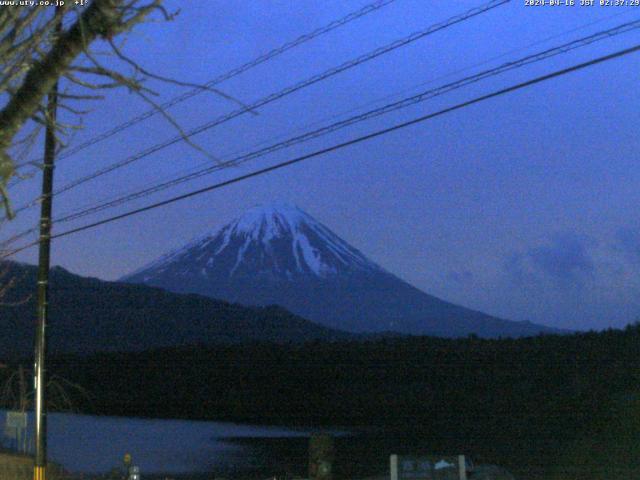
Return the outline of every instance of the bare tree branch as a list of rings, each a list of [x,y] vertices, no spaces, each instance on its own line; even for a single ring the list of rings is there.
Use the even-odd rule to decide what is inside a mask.
[[[24,157],[38,135],[28,136],[18,142],[14,139],[29,121],[38,126],[47,125],[46,111],[43,106],[48,92],[62,78],[68,81],[70,87],[58,95],[60,109],[72,114],[71,119],[78,124],[70,124],[57,120],[54,124],[59,151],[63,149],[71,134],[82,126],[82,115],[87,113],[85,109],[75,107],[76,103],[104,99],[100,91],[124,87],[157,110],[179,133],[186,143],[212,160],[219,161],[214,156],[190,140],[179,124],[153,97],[159,95],[144,82],[149,78],[184,87],[197,88],[209,91],[237,104],[254,115],[259,114],[239,100],[218,89],[171,78],[150,72],[124,53],[114,42],[114,37],[130,29],[156,11],[164,21],[173,19],[178,12],[170,13],[161,5],[161,0],[93,0],[88,7],[80,10],[69,6],[56,10],[57,17],[51,14],[52,9],[34,9],[15,12],[0,11],[0,100],[8,98],[7,102],[0,110],[0,202],[4,207],[6,220],[13,218],[7,190],[8,181],[12,176],[19,177],[9,185],[14,185],[27,176],[17,175],[15,160]],[[133,73],[124,74],[110,63],[101,62],[103,56],[109,56],[133,68]],[[88,49],[99,39],[105,40],[104,45],[111,47],[107,52]],[[53,34],[54,26],[61,17],[64,25],[62,32]],[[20,162],[19,167],[29,165],[37,166],[41,162],[33,160]],[[72,12],[76,15],[62,16],[66,12]]]
[[[142,67],[136,62],[124,55],[111,39],[107,39],[110,45],[117,56],[119,58],[133,67],[137,71],[148,77],[157,79],[168,83],[172,83],[179,86],[183,86],[192,88],[196,88],[212,92],[240,106],[250,113],[257,116],[259,113],[241,101],[216,88],[204,85],[200,85],[192,83],[177,80],[167,77],[152,73]]]
[[[73,61],[88,50],[89,45],[98,38],[111,39],[116,35],[128,30],[154,10],[158,10],[166,17],[167,13],[160,5],[160,0],[156,0],[140,5],[139,0],[93,0],[72,25],[58,36],[51,35],[55,17],[38,15],[46,9],[25,9],[25,14],[4,13],[0,15],[0,59],[3,73],[0,79],[0,91],[10,92],[9,100],[0,111],[0,199],[9,218],[13,217],[6,189],[7,181],[15,172],[15,167],[8,150],[17,134],[29,120],[40,121],[37,114],[45,97],[57,81],[68,72]],[[109,72],[109,77],[131,89],[136,83],[114,72]],[[12,82],[20,81],[15,89],[11,88]],[[62,10],[56,9],[56,15],[62,15]]]

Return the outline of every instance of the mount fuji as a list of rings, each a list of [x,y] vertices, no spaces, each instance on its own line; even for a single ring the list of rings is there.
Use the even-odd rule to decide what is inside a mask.
[[[501,319],[447,302],[419,290],[377,265],[322,224],[295,206],[278,204],[253,208],[215,233],[206,235],[126,276],[121,281],[158,287],[177,293],[194,293],[247,305],[280,305],[300,316],[331,328],[358,333],[395,332],[406,334],[454,337],[476,334],[483,337],[522,336],[554,331],[549,328],[527,322],[515,322]]]

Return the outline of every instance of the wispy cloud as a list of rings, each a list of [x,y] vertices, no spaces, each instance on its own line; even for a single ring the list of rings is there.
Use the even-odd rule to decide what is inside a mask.
[[[555,236],[548,244],[529,249],[527,255],[536,269],[544,274],[562,282],[574,282],[582,280],[586,276],[592,275],[594,270],[594,262],[587,249],[587,244],[585,240],[574,234],[568,233]]]
[[[519,285],[526,283],[536,282],[546,279],[550,279],[557,283],[570,284],[579,284],[587,278],[592,276],[595,268],[594,261],[588,249],[589,244],[586,239],[573,233],[566,232],[554,236],[546,243],[528,248],[523,251],[513,253],[506,260],[504,266],[505,271],[510,278]]]

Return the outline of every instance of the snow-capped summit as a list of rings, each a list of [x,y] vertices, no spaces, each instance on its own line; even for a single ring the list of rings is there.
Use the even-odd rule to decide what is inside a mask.
[[[314,219],[294,205],[285,203],[277,203],[256,206],[248,210],[239,218],[232,223],[234,232],[252,236],[255,238],[261,237],[263,241],[268,242],[271,238],[276,237],[288,231],[296,230],[304,223],[317,223]]]
[[[169,272],[180,277],[193,275],[205,278],[239,278],[247,274],[265,277],[289,279],[304,276],[313,276],[324,278],[355,270],[372,271],[381,269],[319,222],[295,206],[287,204],[275,204],[254,207],[215,233],[202,236],[183,247],[162,257],[124,279],[128,281],[134,278],[140,278],[145,282],[151,282],[159,276],[164,276]]]
[[[378,267],[316,220],[295,206],[286,203],[254,207],[222,230],[222,242],[216,250],[216,254],[221,253],[233,243],[234,238],[244,238],[236,257],[236,262],[229,273],[233,276],[244,261],[248,262],[262,271],[270,271],[274,274],[284,273],[288,276],[299,274],[311,274],[321,277],[325,277],[337,274],[340,270],[351,269],[377,269]],[[256,255],[251,248],[262,248],[260,254]],[[290,259],[295,260],[295,265],[290,265]]]
[[[540,326],[506,321],[452,304],[422,292],[381,268],[318,221],[295,206],[287,204],[273,204],[251,208],[241,216],[212,234],[207,234],[160,258],[151,264],[125,277],[123,281],[160,287],[178,293],[195,293],[248,305],[280,305],[305,318],[330,327],[353,332],[397,331],[401,333],[458,336],[473,333],[484,336],[536,334],[545,328]]]

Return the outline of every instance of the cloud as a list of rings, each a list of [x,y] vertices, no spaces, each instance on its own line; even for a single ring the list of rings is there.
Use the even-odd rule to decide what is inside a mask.
[[[527,266],[526,263],[526,254],[519,252],[510,255],[504,262],[504,269],[510,283],[513,283],[519,286],[524,285],[535,279],[535,277]]]
[[[577,236],[572,234],[563,234],[555,237],[551,242],[546,245],[533,248],[528,251],[528,255],[534,265],[542,272],[560,281],[575,281],[593,273],[594,269],[594,262],[587,250],[585,242]]]
[[[640,263],[640,232],[639,230],[627,227],[621,227],[615,232],[614,245],[616,250],[623,253],[627,258],[635,263]]]
[[[492,285],[486,285],[485,290],[490,293],[485,302],[495,312],[509,318],[519,319],[530,318],[535,321],[563,327],[580,329],[589,328],[620,327],[640,317],[640,231],[626,228],[608,232],[606,236],[594,237],[568,232],[560,233],[511,252],[503,261]],[[477,282],[482,282],[484,278],[481,272],[476,272]]]
[[[515,253],[508,257],[504,266],[506,272],[512,279],[519,284],[529,283],[533,281],[544,279],[550,279],[557,283],[577,285],[593,275],[595,268],[594,262],[588,250],[588,245],[585,239],[572,233],[557,234],[547,243],[529,248],[524,251]]]

